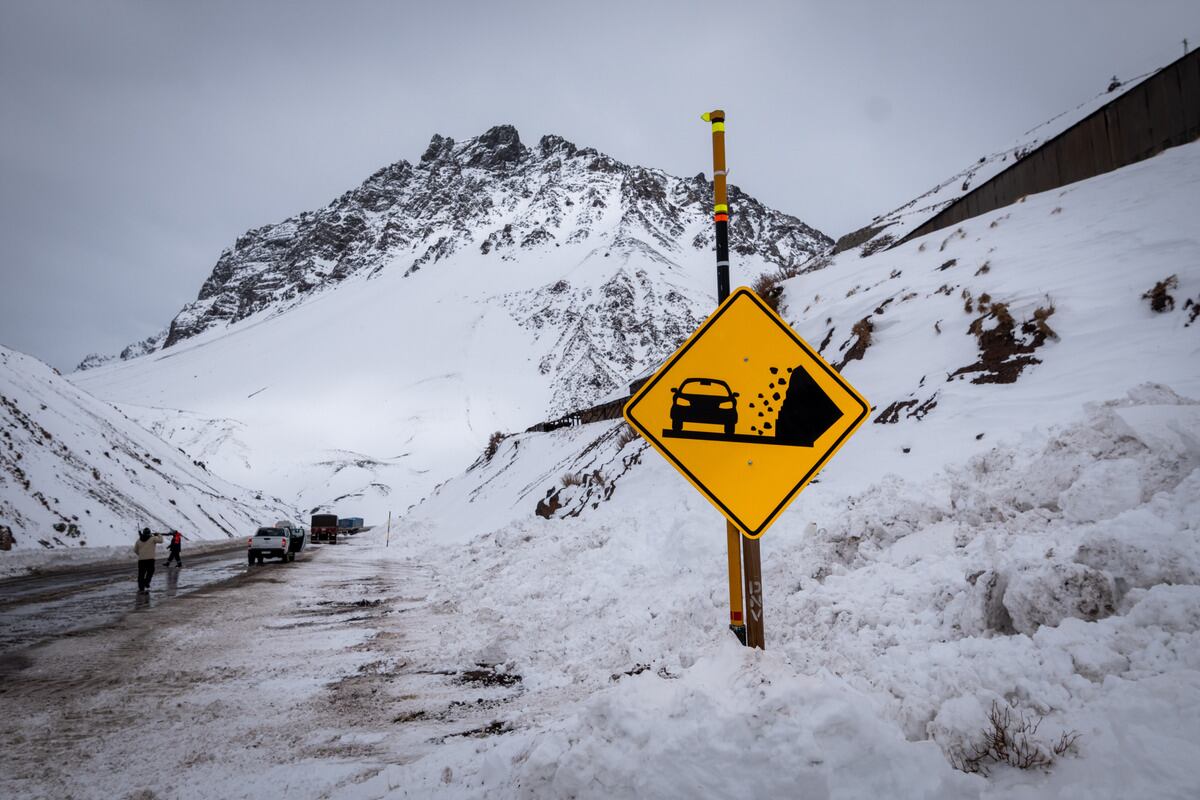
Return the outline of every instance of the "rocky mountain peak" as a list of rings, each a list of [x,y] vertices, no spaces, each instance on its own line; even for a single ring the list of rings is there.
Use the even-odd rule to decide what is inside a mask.
[[[421,158],[422,165],[435,161],[441,160],[452,152],[454,145],[454,140],[448,137],[444,137],[435,133],[432,137],[428,146]]]
[[[570,142],[561,136],[553,134],[548,134],[542,136],[539,142],[539,150],[542,158],[548,158],[556,155],[569,158],[575,155],[579,151],[574,143]]]
[[[467,166],[493,169],[513,164],[530,152],[521,142],[516,128],[511,125],[500,125],[492,128],[469,143],[468,147],[470,154],[466,161]]]
[[[473,251],[486,257],[512,261],[534,251],[557,252],[572,266],[589,253],[632,254],[657,263],[677,265],[712,245],[710,184],[702,173],[685,180],[651,168],[628,165],[589,147],[579,147],[554,133],[542,136],[533,150],[525,145],[514,125],[501,124],[462,142],[435,133],[417,164],[402,160],[384,167],[325,207],[247,231],[222,253],[195,300],[180,311],[166,331],[125,350],[122,359],[165,348],[212,328],[229,325],[266,310],[281,311],[354,276],[376,277],[385,268],[407,276],[464,252]],[[833,244],[829,238],[792,216],[770,209],[731,185],[732,245],[740,256],[754,256],[779,269],[792,271]],[[103,364],[103,358],[89,358],[81,368]]]

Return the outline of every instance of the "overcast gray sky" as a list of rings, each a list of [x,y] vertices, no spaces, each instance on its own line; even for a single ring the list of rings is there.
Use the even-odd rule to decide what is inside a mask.
[[[1185,36],[1200,45],[1200,1],[1120,2],[749,2],[701,3],[607,0],[600,2],[69,2],[0,0],[0,342],[69,370],[89,351],[112,352],[163,327],[197,292],[220,252],[245,230],[325,204],[388,162],[418,159],[433,132],[465,139],[497,123],[513,123],[528,143],[551,131],[629,162],[688,176],[711,168],[708,133],[697,115],[715,105],[727,109],[731,179],[750,193],[836,237],[895,207],[1033,126],[1102,90],[1113,73],[1129,77],[1177,59]]]

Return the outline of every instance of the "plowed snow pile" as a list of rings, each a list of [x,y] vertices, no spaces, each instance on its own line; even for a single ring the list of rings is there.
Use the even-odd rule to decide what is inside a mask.
[[[1000,446],[916,483],[892,476],[850,499],[846,514],[808,535],[764,539],[768,653],[747,652],[717,625],[725,605],[723,545],[709,507],[667,481],[666,467],[654,461],[592,518],[517,522],[449,553],[439,618],[449,660],[503,664],[523,677],[529,703],[509,721],[517,730],[450,755],[454,784],[538,796],[700,796],[904,797],[1045,796],[1067,789],[1088,796],[1186,796],[1200,784],[1194,767],[1200,752],[1200,404],[1159,385],[1144,385],[1120,400],[1088,406],[1083,419],[1036,443]],[[1022,771],[984,753],[993,705],[1013,723],[1039,723],[1022,753],[1048,762]]]

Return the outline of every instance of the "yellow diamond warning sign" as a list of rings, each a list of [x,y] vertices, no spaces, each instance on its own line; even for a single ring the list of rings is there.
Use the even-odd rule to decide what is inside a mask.
[[[866,419],[870,404],[753,292],[743,287],[734,292],[634,395],[624,408],[625,419],[747,536],[757,539]]]

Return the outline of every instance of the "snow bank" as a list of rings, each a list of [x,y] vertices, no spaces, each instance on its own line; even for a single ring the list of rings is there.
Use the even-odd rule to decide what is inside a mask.
[[[523,797],[631,798],[636,797],[759,797],[852,798],[891,795],[901,786],[905,798],[961,797],[977,794],[982,781],[954,771],[931,742],[908,743],[894,726],[881,725],[874,701],[831,677],[804,677],[780,655],[751,652],[729,640],[677,676],[644,671],[593,697],[578,714],[535,739],[516,776]]]
[[[905,797],[1046,796],[1064,790],[1126,796],[1182,796],[1200,788],[1200,778],[1177,766],[1200,759],[1200,535],[1200,403],[1150,384],[1117,401],[1089,404],[1075,423],[999,446],[924,479],[888,478],[850,497],[809,535],[800,535],[798,519],[772,530],[763,543],[768,653],[746,653],[726,633],[724,544],[716,514],[657,458],[628,473],[612,498],[580,517],[544,520],[531,513],[449,551],[439,547],[443,588],[431,599],[449,663],[495,663],[522,676],[526,693],[507,719],[516,729],[452,762],[453,786],[527,796],[721,796],[749,790],[755,796],[857,797],[901,792]],[[1079,733],[1077,741],[1047,772],[989,764],[986,780],[953,769],[980,744],[993,701],[1039,724],[1038,739],[1048,750],[1063,734]],[[425,530],[403,552],[430,560]],[[1108,475],[1123,488],[1110,494],[1098,476]],[[594,440],[577,430],[575,447]]]

